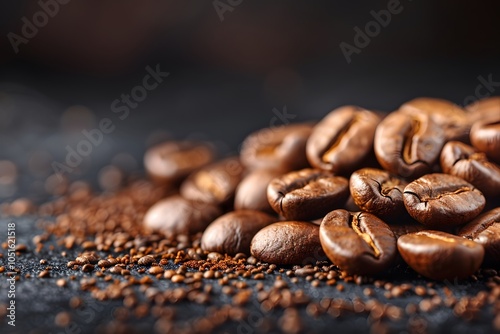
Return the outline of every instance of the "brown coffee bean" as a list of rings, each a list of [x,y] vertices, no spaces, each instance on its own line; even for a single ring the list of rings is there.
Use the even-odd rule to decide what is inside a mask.
[[[500,208],[497,208],[482,214],[458,230],[458,235],[470,239],[484,246],[485,252],[485,263],[498,265],[500,262]]]
[[[468,113],[467,114],[470,124],[474,124],[477,121],[487,118],[500,114],[500,96],[494,96],[478,100],[470,104],[465,107]]]
[[[320,169],[337,173],[349,173],[358,168],[361,162],[369,155],[372,150],[374,135],[377,125],[380,121],[380,117],[375,113],[359,107],[353,106],[343,106],[332,111],[320,122],[315,126],[307,143],[306,150],[308,159],[312,166]]]
[[[187,200],[178,195],[174,195],[161,200],[151,207],[145,215],[143,222],[144,226],[150,229],[160,231],[168,235],[189,234],[193,234],[204,230],[208,224],[222,213],[219,208],[211,204]]]
[[[470,140],[473,146],[481,152],[484,152],[489,158],[495,162],[500,164],[500,113],[496,114],[484,119],[476,121],[473,125],[470,132]]]
[[[351,195],[355,204],[362,210],[380,216],[391,216],[398,215],[404,211],[403,192],[407,182],[400,178],[382,170],[371,168],[363,168],[353,173],[350,178],[349,184]]]
[[[422,275],[429,278],[438,280],[466,278],[473,274],[480,266],[482,262],[484,254],[484,249],[480,244],[458,236],[439,231],[428,230],[404,235],[399,238],[397,244],[400,254],[408,265],[417,272]]]
[[[320,238],[323,249],[330,260],[342,270],[350,274],[367,275],[371,275],[379,273],[389,268],[395,259],[396,253],[396,240],[388,225],[374,215],[367,213],[352,213],[341,209],[333,211],[326,215],[321,224],[320,229]]]
[[[348,182],[345,178],[338,176],[334,176],[330,173],[325,171],[310,169],[304,169],[299,171],[291,172],[273,180],[269,185],[267,191],[267,198],[272,208],[278,213],[287,219],[292,220],[311,220],[322,217],[328,212],[335,208],[339,208],[344,205],[349,195]]]
[[[446,140],[463,140],[467,138],[470,128],[470,122],[464,109],[449,101],[442,99],[423,97],[411,100],[405,103],[400,107],[400,111],[411,115],[420,114],[422,113],[428,115],[435,124],[444,131]]]
[[[313,125],[304,123],[305,124],[293,124],[276,127],[262,129],[251,134],[243,142],[240,155],[243,163],[249,170],[260,169],[269,169],[279,171],[283,173],[293,170],[304,168],[308,166],[305,150],[307,140],[311,132]]]
[[[443,148],[440,159],[442,169],[444,173],[450,174],[461,178],[470,183],[480,190],[485,196],[496,196],[500,195],[500,167],[495,163],[488,161],[486,154],[479,152],[472,147],[463,143],[456,141],[449,141]]]
[[[137,263],[140,265],[145,266],[149,266],[155,262],[155,258],[154,257],[150,255],[147,255],[140,258]]]
[[[85,272],[92,272],[94,269],[94,265],[90,264],[85,264],[84,266],[83,264],[82,271]]]
[[[144,164],[147,174],[155,181],[161,183],[176,184],[192,172],[208,164],[213,161],[215,154],[211,145],[204,143],[192,141],[169,141],[157,145],[147,150],[144,156]]]
[[[461,225],[475,218],[483,209],[485,205],[485,199],[482,193],[471,184],[458,177],[446,174],[435,173],[426,175],[412,182],[405,187],[403,195],[405,207],[410,215],[419,222],[427,226],[434,227],[447,227]]]
[[[201,241],[201,247],[205,250],[225,254],[234,255],[238,253],[250,254],[250,246],[252,239],[257,232],[266,226],[276,221],[276,218],[262,212],[251,210],[237,210],[226,214],[218,218],[209,225],[203,234]]]
[[[181,185],[180,190],[180,194],[187,199],[218,205],[225,205],[233,201],[236,188],[243,177],[244,169],[239,160],[234,158],[228,158],[205,167],[191,174]]]
[[[439,157],[440,152],[445,142],[446,138],[443,130],[425,113],[419,113],[411,114],[399,111],[390,114],[379,124],[375,132],[374,147],[375,154],[378,161],[383,168],[392,173],[407,178],[415,178],[425,174],[431,172]]]
[[[325,256],[320,244],[319,235],[319,227],[312,223],[296,221],[288,221],[284,222],[278,222],[265,227],[256,234],[252,240],[250,248],[252,256],[266,262],[270,263],[287,265],[313,263],[324,260]]]
[[[162,274],[164,273],[164,269],[162,267],[158,266],[153,266],[148,270],[149,274],[155,275]]]
[[[241,210],[246,209],[274,213],[274,211],[271,207],[267,199],[267,188],[271,180],[281,175],[281,173],[276,171],[259,169],[251,172],[246,176],[243,179],[237,187],[236,192],[234,206],[235,210]]]

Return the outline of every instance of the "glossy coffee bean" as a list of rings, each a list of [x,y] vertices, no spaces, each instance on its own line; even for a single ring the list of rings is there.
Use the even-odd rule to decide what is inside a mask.
[[[240,155],[242,163],[250,170],[259,169],[267,169],[279,171],[283,173],[294,170],[304,168],[308,166],[305,150],[307,140],[312,130],[313,124],[293,124],[263,129],[253,133],[246,138],[243,142]]]
[[[495,96],[493,97],[489,97],[482,99],[478,100],[471,104],[466,106],[467,114],[470,124],[472,124],[480,120],[487,118],[500,114],[500,96]]]
[[[349,274],[370,275],[379,273],[389,268],[392,264],[396,255],[396,240],[393,233],[387,224],[373,214],[361,212],[353,213],[340,209],[331,212],[324,217],[320,227],[320,238],[321,244],[325,253],[331,261],[341,269]]]
[[[490,162],[484,153],[481,153],[472,147],[463,143],[456,141],[449,141],[443,148],[440,159],[442,169],[444,173],[450,174],[461,178],[470,183],[480,190],[486,196],[496,196],[500,195],[500,168],[497,164]]]
[[[363,161],[372,152],[374,134],[377,125],[380,121],[380,117],[376,113],[354,106],[343,106],[332,111],[320,122],[315,126],[312,133],[307,142],[306,150],[308,159],[312,166],[324,170],[333,172],[337,174],[347,174],[358,168]]]
[[[154,146],[146,151],[144,158],[144,165],[147,173],[155,182],[175,185],[187,176],[192,172],[212,162],[214,158],[215,154],[212,146],[204,143],[192,141],[168,141]]]
[[[495,162],[500,164],[500,113],[492,116],[478,121],[474,123],[471,129],[470,136],[470,140],[473,146],[481,152],[484,152],[489,158]]]
[[[441,128],[444,132],[446,140],[462,140],[467,138],[470,130],[470,122],[465,110],[451,102],[443,99],[423,97],[414,99],[403,104],[399,110],[412,115],[420,114],[422,113],[428,115],[434,123]]]
[[[276,171],[260,169],[251,172],[243,178],[236,190],[234,206],[235,210],[247,209],[273,213],[275,212],[271,207],[267,199],[267,188],[272,179],[282,175]]]
[[[321,246],[319,238],[319,226],[309,222],[293,221],[284,221],[275,223],[265,227],[256,234],[252,240],[251,245],[251,255],[258,259],[270,263],[286,265],[304,265],[310,263],[316,263],[316,261],[324,261],[326,258]]]
[[[144,216],[143,225],[149,229],[159,231],[167,235],[192,234],[203,231],[212,221],[222,213],[218,207],[210,204],[188,200],[178,195],[173,195],[158,202],[150,208]]]
[[[403,195],[405,207],[410,215],[416,220],[424,225],[437,228],[455,226],[463,224],[473,219],[481,212],[485,205],[485,199],[482,193],[471,184],[458,177],[446,174],[435,173],[426,175],[412,182],[405,187]]]
[[[398,215],[405,210],[403,199],[403,192],[407,182],[400,178],[391,174],[387,171],[371,168],[363,168],[353,173],[350,178],[349,185],[351,195],[356,205],[362,210],[380,216]]]
[[[334,176],[330,173],[325,171],[310,169],[304,169],[300,171],[291,172],[271,181],[267,190],[267,198],[272,208],[279,214],[289,220],[310,220],[323,217],[327,213],[333,209],[342,207],[345,203],[349,195],[348,182],[345,178],[338,176]]]
[[[397,242],[398,249],[405,262],[418,273],[426,277],[437,280],[452,280],[456,278],[460,279],[468,277],[477,271],[483,261],[484,249],[481,245],[473,241],[447,233],[439,231],[426,230],[419,232],[407,234],[400,237]]]
[[[236,188],[243,177],[244,169],[240,162],[237,158],[228,158],[205,167],[191,174],[181,185],[179,194],[188,199],[218,205],[225,205],[233,201]]]
[[[470,239],[484,246],[485,252],[485,262],[496,265],[500,264],[500,208],[497,208],[482,214],[464,226],[458,231],[458,235]]]
[[[412,114],[399,111],[390,114],[380,122],[376,130],[374,142],[374,149],[377,160],[383,168],[391,173],[407,178],[416,178],[432,171],[437,164],[442,147],[445,143],[446,137],[443,129],[439,126],[425,113],[418,113]]]
[[[276,218],[262,212],[251,210],[240,210],[230,212],[218,218],[209,225],[204,232],[201,241],[201,247],[206,251],[232,255],[239,253],[250,254],[250,244],[252,239],[257,232],[269,224],[276,222]]]

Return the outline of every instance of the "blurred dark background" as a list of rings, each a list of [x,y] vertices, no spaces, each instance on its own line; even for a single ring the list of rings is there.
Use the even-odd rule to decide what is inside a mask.
[[[3,1],[0,17],[0,159],[16,161],[18,171],[28,171],[36,179],[53,173],[52,162],[64,162],[68,145],[74,148],[83,139],[82,130],[97,128],[104,117],[112,120],[114,128],[69,176],[77,177],[110,163],[121,163],[123,168],[140,169],[142,155],[146,147],[165,138],[199,138],[215,141],[224,152],[236,152],[241,141],[249,132],[268,125],[285,109],[291,121],[319,119],[333,108],[345,104],[355,104],[377,110],[392,111],[405,101],[418,96],[442,97],[462,105],[486,94],[500,95],[500,1],[361,1],[355,2],[313,1],[259,1],[251,0],[179,1],[42,0],[38,1]],[[142,84],[148,67],[171,73],[121,120],[112,107],[113,102]],[[340,47],[342,43],[357,49],[347,61]],[[364,32],[367,26],[371,30],[369,40],[360,44],[357,28]],[[375,15],[381,17],[387,24],[376,23]],[[0,174],[13,168],[2,166]],[[386,15],[389,9],[394,11],[389,20]]]

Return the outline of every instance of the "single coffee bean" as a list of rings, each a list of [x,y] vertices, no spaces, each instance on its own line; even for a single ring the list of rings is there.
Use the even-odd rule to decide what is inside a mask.
[[[487,118],[500,114],[500,96],[496,96],[492,97],[489,97],[475,101],[475,102],[470,104],[465,107],[468,112],[467,114],[470,124],[474,124],[477,121]]]
[[[333,209],[342,207],[345,203],[349,195],[348,182],[345,178],[338,176],[334,176],[330,173],[325,171],[310,169],[304,169],[299,171],[291,172],[271,181],[267,190],[267,198],[272,208],[278,213],[289,220],[311,220],[322,217],[327,213]]]
[[[256,234],[252,240],[250,248],[252,256],[262,261],[270,263],[286,265],[303,265],[325,260],[326,257],[321,247],[319,236],[319,226],[308,222],[294,221],[286,221],[272,224],[265,227]]]
[[[500,113],[496,113],[498,114],[492,116],[475,122],[471,129],[470,136],[470,140],[473,146],[480,151],[485,153],[489,158],[495,162],[500,164]]]
[[[236,190],[234,206],[235,210],[247,209],[273,213],[275,212],[271,207],[267,199],[267,188],[270,182],[275,178],[282,175],[280,172],[269,170],[260,169],[251,172],[243,178]]]
[[[407,102],[402,105],[399,110],[412,115],[423,113],[429,116],[433,122],[437,124],[444,132],[446,140],[463,140],[467,138],[470,130],[470,122],[464,109],[449,101],[442,99],[424,97],[420,97]]]
[[[435,173],[426,175],[412,182],[405,187],[403,195],[405,207],[410,215],[416,220],[424,225],[437,228],[455,226],[468,222],[477,216],[483,209],[485,205],[485,199],[482,193],[471,184],[458,177],[446,174]]]
[[[250,244],[255,234],[264,227],[272,223],[276,222],[276,218],[262,212],[251,210],[237,210],[223,215],[211,223],[204,232],[201,241],[201,246],[204,250],[224,254],[234,255],[238,253],[250,254]]]
[[[255,132],[248,136],[243,142],[240,155],[242,163],[250,170],[259,169],[269,169],[279,171],[283,173],[294,170],[304,168],[308,166],[305,150],[307,140],[314,125],[305,123],[303,124],[293,124],[263,129]]]
[[[375,130],[377,125],[380,121],[380,117],[375,113],[355,106],[343,106],[332,111],[320,122],[315,126],[307,142],[306,150],[308,159],[312,166],[320,169],[337,173],[349,173],[358,168],[364,159],[367,158],[372,149]]]
[[[407,182],[400,178],[391,174],[387,171],[371,168],[363,168],[353,173],[350,178],[349,184],[351,195],[356,205],[362,210],[380,216],[390,216],[398,215],[405,210],[403,199],[403,192]]]
[[[382,167],[391,173],[407,178],[416,178],[432,171],[438,160],[440,152],[445,142],[446,137],[442,128],[437,125],[426,113],[417,113],[411,114],[398,111],[388,115],[387,117],[383,119],[376,129],[374,143],[374,149],[376,157]]]
[[[372,214],[363,212],[353,213],[341,209],[330,212],[326,215],[323,220],[320,227],[320,238],[321,244],[325,253],[331,261],[341,269],[349,274],[366,275],[373,275],[381,272],[389,268],[395,259],[396,253],[396,240],[393,233],[387,224]]]
[[[180,194],[187,199],[218,205],[225,205],[233,201],[236,188],[243,177],[244,169],[239,160],[234,158],[228,158],[205,167],[191,174],[181,185],[180,190]]]
[[[407,264],[418,273],[426,277],[437,280],[452,280],[456,278],[460,279],[468,277],[478,270],[483,260],[484,252],[484,248],[479,244],[473,241],[447,233],[439,231],[426,230],[401,236],[397,242],[398,249],[401,255]]]
[[[482,214],[464,226],[458,231],[458,235],[472,240],[482,245],[485,250],[485,262],[496,265],[500,264],[500,207]]]
[[[496,196],[500,195],[500,168],[497,164],[490,162],[484,153],[479,152],[472,147],[463,143],[456,141],[449,141],[443,148],[440,159],[443,172],[449,174],[459,177],[470,183],[480,190],[485,196]]]
[[[192,141],[169,141],[157,145],[147,150],[144,156],[144,165],[147,173],[155,182],[175,185],[189,174],[194,171],[212,162],[215,155],[213,148],[208,144]]]
[[[173,195],[158,202],[149,209],[145,215],[143,222],[144,226],[152,230],[160,231],[167,235],[192,234],[203,231],[215,218],[221,215],[221,211],[218,207],[208,203],[198,202],[185,199],[178,195]]]

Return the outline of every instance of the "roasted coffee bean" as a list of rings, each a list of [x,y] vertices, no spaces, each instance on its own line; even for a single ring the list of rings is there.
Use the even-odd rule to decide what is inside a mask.
[[[238,253],[250,254],[250,244],[255,234],[264,227],[272,223],[276,222],[276,218],[265,213],[253,210],[237,210],[226,214],[218,218],[210,224],[204,232],[201,241],[201,247],[205,250],[212,252],[216,252],[224,254],[234,255]]]
[[[181,195],[187,199],[218,205],[225,205],[233,201],[236,188],[243,177],[244,169],[240,162],[237,158],[228,158],[205,167],[191,174],[182,184],[180,188]]]
[[[448,279],[449,280],[466,278],[473,274],[480,266],[482,262],[484,254],[484,248],[479,244],[473,241],[454,235],[439,231],[426,230],[419,232],[407,234],[400,237],[397,242],[398,249],[405,262],[413,269],[420,274],[431,279],[442,280]]]
[[[490,162],[484,153],[479,152],[472,147],[463,143],[456,141],[449,141],[443,148],[440,159],[442,169],[444,173],[450,174],[461,178],[470,183],[480,190],[485,196],[496,196],[500,195],[500,168],[497,164]]]
[[[345,203],[349,195],[348,182],[345,178],[338,176],[334,176],[330,173],[325,171],[310,169],[304,169],[300,171],[291,172],[273,180],[269,185],[267,191],[267,198],[272,208],[278,213],[289,220],[311,220],[322,217],[327,213],[333,209],[342,207]]]
[[[495,162],[500,164],[500,113],[498,113],[489,117],[478,121],[474,123],[471,129],[470,136],[470,140],[473,146],[480,151],[485,153],[489,158]]]
[[[458,231],[458,235],[472,240],[482,245],[485,250],[485,262],[496,265],[500,264],[500,208],[497,208],[480,215],[464,226]]]
[[[402,105],[399,110],[412,115],[423,113],[429,116],[434,123],[441,129],[443,130],[446,138],[446,140],[462,140],[467,138],[470,130],[470,122],[464,109],[449,101],[442,99],[424,97],[420,97],[407,102]]]
[[[279,171],[283,173],[294,170],[304,168],[308,166],[305,150],[307,140],[314,125],[305,123],[303,124],[293,124],[263,129],[253,133],[246,138],[242,145],[240,156],[243,164],[250,170],[259,169],[269,169]]]
[[[212,162],[214,158],[215,154],[211,145],[204,143],[192,141],[169,141],[157,145],[147,150],[144,156],[144,165],[147,173],[153,180],[160,183],[175,184],[182,180],[192,172]]]
[[[426,175],[412,182],[405,187],[403,195],[405,207],[410,215],[416,220],[424,225],[437,228],[455,226],[468,222],[477,216],[483,209],[485,205],[485,199],[482,193],[471,184],[458,177],[446,174],[435,173]]]
[[[470,104],[465,107],[468,112],[467,114],[470,124],[474,124],[477,121],[487,118],[500,114],[500,96],[493,96],[495,97],[490,97],[482,99]]]
[[[322,221],[320,228],[320,238],[321,244],[325,253],[331,261],[341,269],[349,274],[370,275],[379,273],[389,268],[395,259],[396,253],[396,240],[388,225],[374,215],[369,213],[360,212],[356,213],[351,213],[345,210],[336,210],[327,214]]]
[[[369,155],[372,150],[374,134],[377,125],[380,121],[380,117],[373,112],[354,106],[343,106],[332,111],[320,122],[315,126],[307,142],[306,150],[308,159],[312,166],[320,169],[337,173],[349,173],[359,167],[361,162]]]
[[[236,192],[234,206],[235,210],[247,209],[267,212],[274,213],[274,211],[271,207],[267,199],[267,188],[272,179],[282,175],[276,171],[260,169],[252,172],[245,176],[238,186]]]
[[[252,256],[262,261],[270,263],[287,265],[300,264],[315,263],[326,259],[319,240],[319,226],[311,223],[298,221],[286,221],[284,222],[278,222],[265,227],[256,234],[252,240],[250,248]]]
[[[189,234],[193,234],[204,230],[216,217],[220,216],[221,212],[218,207],[208,203],[198,202],[185,199],[177,194],[166,198],[158,202],[149,209],[145,215],[143,223],[145,227],[153,230],[157,230],[168,235]]]
[[[400,178],[391,174],[387,171],[371,168],[363,168],[353,173],[350,178],[349,184],[351,195],[356,205],[362,210],[380,216],[398,215],[405,210],[403,199],[403,192],[407,182]]]
[[[446,138],[444,131],[425,113],[416,113],[412,114],[399,111],[388,115],[378,126],[376,130],[374,142],[374,149],[377,160],[383,168],[392,173],[407,178],[416,178],[432,171],[438,160],[442,148],[445,142]]]

